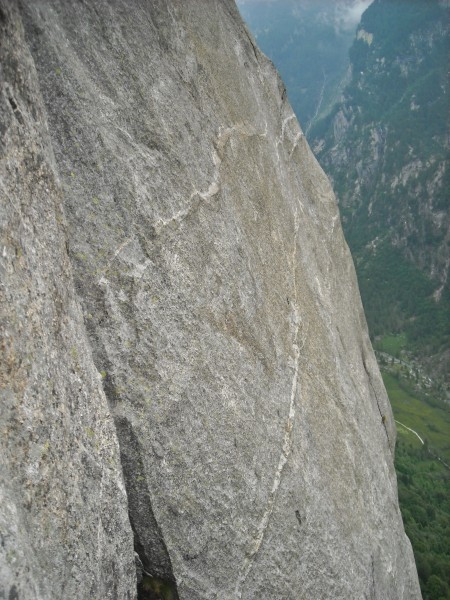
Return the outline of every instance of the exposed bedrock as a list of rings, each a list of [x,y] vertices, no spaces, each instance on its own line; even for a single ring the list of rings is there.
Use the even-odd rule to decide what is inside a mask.
[[[14,100],[26,118],[23,124],[2,90],[2,172],[12,178],[16,162],[24,174],[10,183],[31,223],[25,228],[9,200],[2,202],[12,220],[9,228],[29,237],[29,246],[20,260],[11,245],[11,261],[27,260],[30,293],[24,291],[25,274],[10,272],[13,306],[31,305],[25,293],[44,294],[36,310],[43,334],[26,318],[26,330],[12,325],[10,336],[32,365],[23,375],[25,386],[33,386],[32,368],[39,368],[29,419],[42,410],[49,432],[38,439],[61,435],[65,444],[56,447],[48,468],[61,471],[57,489],[90,481],[69,440],[88,447],[98,470],[87,501],[73,506],[80,527],[102,522],[104,517],[88,512],[98,499],[108,461],[101,454],[103,441],[110,449],[109,496],[102,496],[107,515],[116,522],[104,546],[108,555],[116,543],[117,574],[107,574],[115,583],[114,598],[133,598],[137,588],[129,571],[135,541],[140,597],[191,600],[419,599],[420,595],[412,553],[399,514],[393,456],[396,429],[367,333],[352,262],[342,233],[337,207],[330,185],[308,147],[273,65],[256,48],[231,0],[25,0],[8,26],[16,37],[23,23],[25,39],[12,39],[25,57],[21,68],[32,91]],[[47,362],[55,369],[56,401],[70,403],[61,434],[46,387]],[[38,169],[20,155],[38,144],[55,191],[47,196]],[[14,506],[18,506],[31,449],[17,465],[18,481],[6,485]],[[128,500],[129,523],[123,517],[124,498],[119,491],[117,436]],[[88,536],[78,552],[94,553],[89,569],[96,569],[96,543]],[[66,549],[61,546],[57,557],[72,586]],[[26,566],[39,558],[31,545],[20,561]],[[51,317],[57,288],[61,298],[62,315]],[[55,528],[70,504],[66,495],[54,520]],[[84,591],[63,593],[65,598],[95,598]],[[54,538],[51,531],[38,530],[39,544]],[[10,434],[18,441],[24,430],[15,423]],[[19,389],[15,402],[23,404],[26,394]],[[48,509],[30,515],[32,525]],[[31,355],[25,344],[45,349]],[[22,512],[16,514],[18,527],[25,527]],[[1,0],[9,19],[12,3]],[[53,331],[61,320],[68,333]],[[20,599],[36,597],[21,588]],[[36,579],[46,579],[45,564]],[[42,597],[60,599],[57,591]],[[12,531],[12,544],[22,540]],[[14,419],[22,408],[13,406]]]
[[[136,585],[132,535],[127,512],[127,502],[114,426],[99,374],[94,365],[79,303],[75,294],[72,270],[67,252],[67,231],[63,208],[64,191],[57,170],[36,71],[25,42],[16,3],[0,2],[0,404],[0,596],[1,600],[133,599]]]

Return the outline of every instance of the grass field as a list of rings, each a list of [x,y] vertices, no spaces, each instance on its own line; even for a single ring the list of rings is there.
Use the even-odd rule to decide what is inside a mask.
[[[388,373],[383,373],[383,379],[393,410],[395,419],[415,430],[446,463],[450,465],[450,406],[448,411],[431,405],[424,400],[417,397],[399,379]],[[397,424],[399,439],[403,439],[415,446],[420,447],[421,443],[415,435]]]
[[[384,352],[398,358],[400,355],[400,351],[406,346],[407,342],[406,334],[402,334],[392,335],[385,335],[380,339],[376,341],[374,345],[377,350]]]
[[[411,541],[414,553],[424,600],[450,600],[450,471],[436,458],[437,456],[450,465],[450,407],[442,401],[437,401],[423,392],[415,392],[406,381],[385,371],[383,377],[396,420],[415,430],[425,441],[424,446],[415,435],[397,423],[397,443],[395,461],[398,485],[399,501],[406,532]]]

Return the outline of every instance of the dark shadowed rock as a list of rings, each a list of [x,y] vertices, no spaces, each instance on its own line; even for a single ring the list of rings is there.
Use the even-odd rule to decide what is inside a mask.
[[[118,436],[137,558],[140,597],[188,600],[275,599],[292,600],[381,598],[388,600],[421,598],[412,554],[400,517],[392,455],[395,442],[395,425],[368,337],[351,259],[342,234],[336,204],[329,183],[310,151],[285,96],[284,88],[271,63],[256,49],[231,0],[152,1],[118,0],[88,2],[40,0],[24,2],[21,14],[45,106],[50,138],[44,147],[56,157],[51,164],[60,177],[71,263],[91,347],[81,353],[86,364],[80,385],[89,385],[93,361],[101,375]],[[78,340],[84,340],[84,329],[77,314],[69,321]],[[100,393],[90,398],[93,413],[104,410]],[[125,543],[119,560],[135,560]],[[50,245],[59,261],[66,250]],[[128,583],[118,572],[116,586]],[[56,352],[55,363],[70,359]],[[67,469],[63,453],[58,468]],[[42,218],[35,221],[44,228],[50,227]],[[110,498],[110,515],[118,510]],[[105,410],[105,427],[112,428]]]

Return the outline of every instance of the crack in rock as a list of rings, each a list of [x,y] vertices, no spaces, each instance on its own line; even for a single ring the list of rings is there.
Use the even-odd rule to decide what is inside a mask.
[[[389,448],[392,454],[394,454],[394,450],[388,432],[386,425],[386,417],[382,412],[378,398],[378,396],[372,381],[372,377],[370,373],[366,363],[365,357],[363,354],[362,359],[363,365],[367,376],[370,388],[371,388],[376,401],[377,406],[381,419],[382,423],[387,439]]]
[[[145,471],[145,456],[141,443],[133,425],[127,417],[116,415],[114,419],[120,448],[120,455],[123,471],[128,502],[130,523],[133,531],[135,552],[137,556],[136,562],[138,585],[138,598],[149,597],[143,593],[143,586],[146,582],[149,586],[155,581],[161,582],[166,587],[171,589],[171,600],[178,600],[177,584],[163,532],[154,512],[151,492]]]
[[[285,135],[285,130],[288,123],[295,118],[294,112],[290,114],[290,115],[283,120],[281,128],[281,133],[279,137],[278,137],[276,141],[276,145],[277,147],[281,144],[283,143]]]

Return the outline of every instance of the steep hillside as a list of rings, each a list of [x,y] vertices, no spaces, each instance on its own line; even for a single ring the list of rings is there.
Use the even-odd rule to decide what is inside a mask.
[[[328,181],[309,148],[286,97],[285,89],[274,67],[256,47],[231,0],[22,0],[0,0],[0,119],[2,340],[1,407],[0,596],[12,600],[275,600],[362,600],[419,600],[420,592],[413,556],[400,515],[394,466],[395,424],[369,338],[352,261],[342,233],[337,205]]]
[[[448,277],[450,263],[449,162],[449,83],[448,79],[449,21],[448,4],[436,0],[407,2],[387,0],[377,0],[364,13],[350,54],[352,77],[343,94],[343,99],[326,118],[312,128],[310,138],[314,151],[332,181],[340,203],[344,229],[356,263],[363,300],[372,336],[404,332],[407,340],[406,348],[413,351],[434,375],[450,378],[450,289]]]

